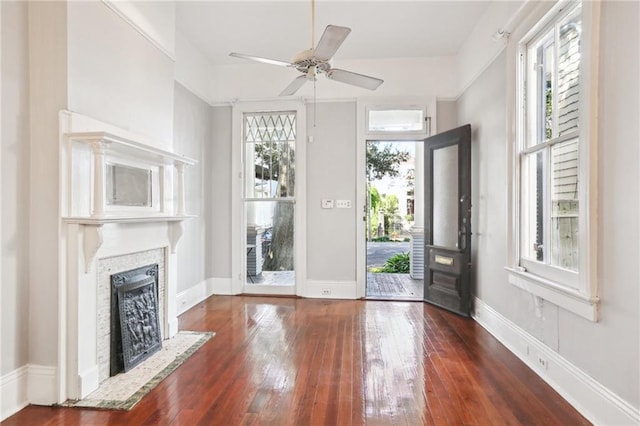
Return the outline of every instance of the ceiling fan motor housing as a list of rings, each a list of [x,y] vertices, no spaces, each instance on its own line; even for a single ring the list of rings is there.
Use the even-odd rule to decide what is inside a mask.
[[[307,75],[310,69],[315,68],[316,74],[322,72],[327,72],[331,67],[329,61],[321,60],[314,56],[315,52],[314,49],[309,49],[299,53],[294,57],[293,64],[298,71]]]

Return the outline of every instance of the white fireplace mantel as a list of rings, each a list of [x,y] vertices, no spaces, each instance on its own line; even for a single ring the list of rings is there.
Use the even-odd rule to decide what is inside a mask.
[[[103,320],[103,315],[99,315],[107,298],[99,295],[98,278],[112,272],[103,268],[115,259],[119,259],[116,268],[132,269],[149,260],[146,255],[153,252],[164,269],[164,285],[161,324],[164,339],[177,334],[177,291],[179,276],[176,247],[183,233],[183,221],[196,216],[186,215],[185,194],[185,175],[187,167],[198,163],[194,159],[160,148],[172,145],[138,135],[112,125],[71,111],[60,111],[60,218],[61,232],[60,281],[61,309],[59,319],[59,345],[62,355],[59,361],[59,401],[83,398],[99,387],[103,354],[98,349],[100,339],[98,322]],[[140,203],[117,203],[113,165],[142,170],[149,174],[147,190],[149,196]],[[124,180],[126,186],[131,182]]]
[[[167,234],[170,244],[170,250],[172,254],[176,253],[177,244],[182,236],[184,230],[182,222],[187,219],[197,217],[194,215],[184,215],[180,216],[140,216],[120,217],[98,218],[72,217],[62,218],[68,224],[77,224],[82,226],[83,232],[83,245],[85,273],[89,272],[98,251],[104,242],[103,233],[103,226],[106,224],[132,224],[158,222],[166,222],[168,226],[168,230]]]

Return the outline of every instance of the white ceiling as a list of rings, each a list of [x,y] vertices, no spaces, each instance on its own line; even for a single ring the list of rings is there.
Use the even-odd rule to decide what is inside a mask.
[[[331,24],[349,27],[353,30],[335,56],[338,60],[355,59],[405,58],[455,56],[490,3],[485,1],[409,1],[317,0],[315,8],[316,27],[315,36],[316,43],[326,25]],[[291,61],[296,53],[311,47],[311,2],[304,0],[272,1],[180,1],[176,5],[177,30],[202,52],[213,65],[250,63],[241,59],[228,57],[231,51],[286,61]]]

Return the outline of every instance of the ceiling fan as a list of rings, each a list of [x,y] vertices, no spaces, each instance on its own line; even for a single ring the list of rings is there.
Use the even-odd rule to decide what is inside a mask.
[[[306,81],[316,81],[317,74],[324,74],[329,79],[375,91],[383,83],[382,79],[332,67],[331,60],[334,55],[351,31],[351,28],[333,25],[328,25],[314,49],[314,15],[315,11],[314,0],[312,0],[312,11],[311,48],[298,53],[290,63],[281,61],[232,52],[230,56],[278,66],[293,68],[304,74],[294,79],[278,96],[289,96],[294,94],[303,86]]]

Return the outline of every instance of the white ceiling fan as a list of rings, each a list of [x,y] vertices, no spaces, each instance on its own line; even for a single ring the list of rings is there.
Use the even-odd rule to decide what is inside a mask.
[[[289,96],[295,94],[307,80],[315,82],[318,74],[325,74],[327,78],[337,81],[371,90],[375,90],[383,83],[382,79],[332,67],[331,60],[334,55],[351,31],[350,28],[332,25],[327,26],[317,45],[314,50],[315,2],[312,0],[312,8],[311,48],[296,54],[292,62],[287,62],[232,52],[230,56],[278,66],[294,68],[303,74],[295,79],[281,92],[279,96]]]

